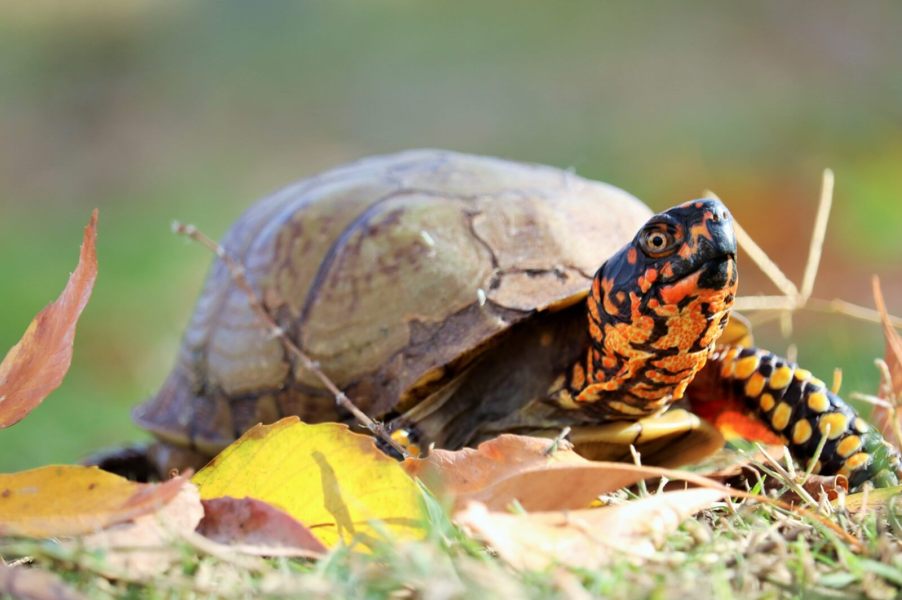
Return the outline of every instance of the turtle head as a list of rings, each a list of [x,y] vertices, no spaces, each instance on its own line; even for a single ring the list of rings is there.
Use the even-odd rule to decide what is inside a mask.
[[[736,241],[730,214],[722,202],[713,198],[690,201],[653,216],[637,233],[633,240],[607,261],[598,272],[602,286],[611,290],[616,298],[629,298],[631,294],[646,306],[638,307],[644,310],[649,302],[655,304],[674,305],[704,290],[714,291],[735,288],[737,276],[735,265]],[[621,300],[611,316],[621,320],[632,318],[634,308]]]
[[[588,301],[589,319],[591,380],[602,383],[607,390],[632,397],[637,403],[647,402],[647,412],[653,412],[682,397],[685,388],[704,363],[727,322],[737,286],[736,243],[730,213],[719,200],[699,198],[669,209],[650,218],[629,243],[606,261],[596,274]]]

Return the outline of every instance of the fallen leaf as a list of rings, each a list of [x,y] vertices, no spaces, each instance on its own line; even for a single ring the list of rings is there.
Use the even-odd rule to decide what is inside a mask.
[[[810,475],[802,484],[803,489],[807,492],[815,499],[819,499],[821,494],[825,494],[828,500],[833,500],[843,494],[848,494],[849,486],[848,478],[843,475]],[[793,502],[801,502],[802,498],[795,498],[795,493],[789,490],[783,498],[784,501]]]
[[[39,538],[71,536],[85,534],[156,511],[174,498],[186,481],[183,476],[158,484],[139,484],[94,467],[71,465],[55,465],[9,474],[0,474],[0,535],[14,535]]]
[[[367,547],[389,535],[394,539],[421,539],[424,535],[425,510],[421,493],[415,481],[406,475],[398,463],[377,449],[371,437],[353,433],[345,425],[335,423],[305,424],[296,417],[287,417],[271,425],[257,425],[228,447],[193,477],[204,500],[225,496],[256,498],[283,510],[310,529],[327,548],[341,541],[347,544],[360,543]]]
[[[0,559],[0,597],[5,598],[37,600],[80,600],[83,596],[70,587],[54,574],[36,568],[18,566],[14,567],[6,566]]]
[[[98,571],[109,577],[127,577],[130,581],[151,579],[165,572],[182,558],[179,547],[173,543],[194,531],[204,513],[196,486],[186,481],[180,487],[175,498],[154,512],[137,517],[131,521],[111,526],[95,533],[67,542],[90,551],[103,553],[102,561],[97,566]]]
[[[902,399],[902,339],[892,324],[889,317],[880,285],[879,278],[875,276],[872,282],[875,304],[880,314],[885,341],[885,361],[889,370],[890,380],[882,382],[878,393],[880,397],[891,402],[895,399]],[[894,411],[887,407],[878,405],[873,412],[873,420],[885,438],[898,448],[902,449],[902,440],[899,435],[901,429],[899,420],[902,420],[902,413],[898,408]],[[892,421],[895,415],[897,422]]]
[[[46,396],[60,385],[71,363],[74,338],[78,319],[90,297],[97,272],[97,263],[95,247],[97,217],[99,212],[95,209],[85,230],[78,264],[59,298],[41,311],[30,324],[19,342],[11,348],[0,365],[0,428],[6,428],[18,422],[43,401]]]
[[[473,502],[463,511],[455,514],[455,521],[489,544],[504,559],[517,569],[542,570],[553,564],[561,564],[570,567],[593,569],[605,564],[613,558],[628,557],[640,561],[655,554],[656,546],[686,518],[722,499],[728,493],[723,490],[691,489],[656,494],[646,498],[608,507],[562,512],[537,512],[515,515],[490,511],[484,504]]]
[[[506,510],[515,500],[527,511],[563,510],[586,508],[599,495],[612,492],[648,478],[664,476],[693,481],[702,485],[717,483],[686,472],[621,463],[588,460],[577,454],[567,442],[560,443],[554,452],[549,452],[552,442],[545,438],[505,434],[479,445],[477,449],[467,448],[455,451],[435,450],[425,459],[407,459],[402,464],[409,475],[420,478],[434,493],[450,497],[457,511],[474,501],[480,502],[490,510]]]
[[[902,495],[902,485],[893,487],[876,488],[860,492],[846,496],[841,495],[830,502],[835,506],[841,506],[853,513],[861,511],[863,509],[871,509],[882,506],[885,506]]]
[[[197,531],[211,540],[228,545],[239,552],[261,556],[293,556],[314,557],[324,554],[327,550],[311,531],[286,512],[265,502],[252,498],[219,497],[203,501],[204,516],[198,527]]]

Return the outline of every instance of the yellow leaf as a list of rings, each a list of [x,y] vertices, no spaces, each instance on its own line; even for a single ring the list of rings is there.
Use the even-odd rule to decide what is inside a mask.
[[[333,423],[305,424],[296,417],[288,417],[272,425],[257,425],[228,447],[192,478],[204,500],[225,496],[256,498],[282,509],[309,528],[324,545],[330,547],[341,541],[348,544],[356,542],[369,546],[385,532],[393,539],[418,539],[424,536],[424,508],[418,487],[396,462],[377,449],[372,438],[350,432],[346,425]]]
[[[176,478],[160,484],[140,484],[96,468],[73,465],[55,465],[9,474],[0,474],[0,535],[15,535],[33,537],[58,537],[92,533],[113,524],[119,523],[156,511],[175,497],[185,482],[185,478]]]
[[[902,496],[902,485],[898,486],[873,489],[864,492],[860,492],[846,496],[834,499],[830,502],[835,506],[844,508],[850,512],[855,513],[867,508],[873,509],[874,508],[888,505],[893,499]]]

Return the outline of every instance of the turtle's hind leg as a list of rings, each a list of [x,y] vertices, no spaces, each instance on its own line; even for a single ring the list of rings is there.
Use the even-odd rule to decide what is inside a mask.
[[[828,475],[839,474],[848,477],[851,488],[855,488],[868,481],[878,486],[897,485],[902,475],[902,459],[898,450],[891,445],[848,404],[808,371],[765,350],[735,346],[720,346],[711,356],[706,366],[691,384],[688,391],[694,411],[714,422],[732,406],[740,404],[788,447],[795,458],[806,465],[814,458],[819,447],[823,446],[812,472]]]

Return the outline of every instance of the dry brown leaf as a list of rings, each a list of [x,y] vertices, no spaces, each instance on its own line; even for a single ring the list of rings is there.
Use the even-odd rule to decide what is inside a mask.
[[[484,504],[474,502],[454,517],[458,523],[486,542],[515,568],[541,570],[553,564],[590,569],[603,565],[615,557],[628,557],[640,560],[654,555],[657,545],[686,518],[724,498],[726,490],[690,489],[657,494],[643,499],[608,507],[564,512],[538,512],[516,515],[490,511]]]
[[[268,503],[252,498],[219,497],[203,501],[204,516],[197,529],[199,533],[217,542],[228,545],[236,551],[261,556],[292,556],[315,557],[324,554],[328,549],[312,534],[310,530],[284,511]]]
[[[553,453],[551,439],[506,434],[480,444],[477,449],[466,448],[458,451],[434,450],[426,459],[408,459],[402,464],[410,475],[419,478],[437,494],[448,496],[453,500],[455,510],[460,510],[472,501],[480,502],[490,510],[506,510],[515,500],[527,511],[567,510],[585,508],[599,495],[614,491],[651,477],[667,476],[717,486],[716,482],[688,473],[653,467],[642,467],[630,464],[587,460],[573,451],[569,443],[561,442]]]
[[[180,549],[173,542],[194,531],[203,516],[203,509],[197,488],[189,482],[185,482],[178,491],[177,496],[157,511],[79,538],[68,543],[90,551],[103,553],[103,562],[97,569],[109,578],[126,576],[130,580],[146,580],[162,574],[181,559]]]
[[[874,298],[877,309],[880,314],[885,341],[885,361],[889,370],[890,380],[882,382],[879,391],[879,396],[890,401],[894,398],[902,398],[902,339],[892,324],[887,310],[880,285],[879,278],[875,276],[872,281]],[[898,448],[902,448],[902,442],[897,435],[900,429],[899,423],[894,423],[892,418],[902,419],[902,414],[897,407],[896,412],[885,406],[877,405],[873,413],[873,419],[885,438]]]
[[[112,525],[154,512],[172,500],[187,481],[186,477],[178,477],[159,484],[139,484],[93,467],[70,465],[55,465],[9,474],[0,474],[0,535],[13,535],[39,538],[71,536],[91,533]]]
[[[15,567],[6,566],[0,559],[0,597],[6,598],[36,600],[81,600],[83,596],[63,582],[60,578],[53,574],[36,568],[19,566]]]
[[[810,475],[802,484],[803,489],[810,494],[813,498],[818,499],[821,494],[826,494],[827,498],[832,501],[842,494],[847,494],[849,489],[848,479],[842,475]],[[794,498],[789,497],[792,493],[791,489],[783,499],[787,501],[794,501]],[[801,497],[797,501],[802,502]]]
[[[74,338],[78,319],[90,297],[97,272],[96,243],[96,226],[98,213],[95,209],[85,230],[78,265],[59,298],[40,312],[30,324],[19,342],[11,348],[0,365],[0,428],[8,427],[18,422],[43,401],[46,396],[60,385],[71,363]]]
[[[599,495],[613,491],[647,478],[666,478],[672,481],[682,481],[719,493],[721,497],[728,495],[739,498],[749,498],[801,514],[818,521],[852,545],[858,544],[857,540],[827,518],[789,503],[729,488],[714,480],[694,473],[671,469],[587,460],[578,455],[565,443],[558,444],[556,452],[548,452],[554,445],[549,439],[512,435],[504,435],[481,444],[477,450],[436,451],[427,459],[409,459],[402,464],[408,473],[423,480],[436,494],[443,495],[453,503],[453,511],[460,511],[472,501],[480,502],[490,510],[505,510],[516,502],[529,511],[546,511],[583,509]]]

